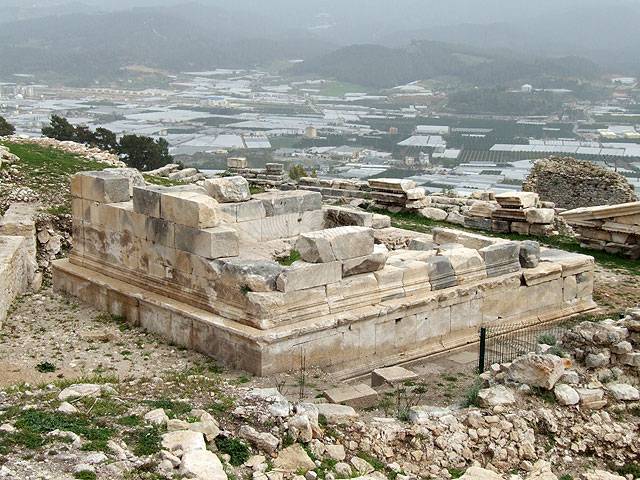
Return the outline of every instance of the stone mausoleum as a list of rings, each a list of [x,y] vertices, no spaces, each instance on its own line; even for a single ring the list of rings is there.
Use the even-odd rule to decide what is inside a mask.
[[[247,181],[241,177],[209,179],[200,186],[133,186],[131,178],[113,171],[80,173],[72,179],[74,248],[69,258],[55,263],[53,286],[179,345],[208,354],[226,365],[262,375],[299,369],[301,357],[310,366],[339,371],[365,371],[460,346],[476,340],[479,326],[515,322],[530,324],[551,321],[593,309],[593,258],[541,247],[533,241],[520,243],[453,230],[435,229],[432,235],[392,228],[388,216],[323,205],[320,193],[302,190],[269,192],[251,195]],[[512,209],[523,208],[522,194],[513,193]],[[387,180],[390,193],[403,188],[401,181]]]

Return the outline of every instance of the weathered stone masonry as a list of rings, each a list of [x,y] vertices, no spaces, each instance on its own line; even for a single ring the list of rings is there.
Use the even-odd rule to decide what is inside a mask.
[[[439,228],[432,236],[391,228],[387,217],[333,207],[323,207],[320,193],[305,191],[275,191],[249,196],[247,182],[237,177],[206,180],[204,187],[134,187],[131,198],[129,179],[114,172],[88,172],[72,178],[74,247],[69,259],[57,262],[54,268],[54,286],[151,331],[176,344],[201,351],[229,365],[262,375],[299,368],[300,353],[305,354],[307,364],[332,369],[346,369],[387,364],[474,341],[478,326],[514,320],[537,323],[592,309],[593,258],[546,249]],[[274,259],[291,247],[299,251],[301,259],[286,267]]]

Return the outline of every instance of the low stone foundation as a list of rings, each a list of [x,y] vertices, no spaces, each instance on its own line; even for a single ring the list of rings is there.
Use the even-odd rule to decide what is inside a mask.
[[[69,259],[54,263],[54,288],[67,292],[157,334],[175,344],[203,352],[227,364],[262,376],[297,369],[303,356],[307,365],[336,370],[374,367],[419,357],[476,340],[478,327],[504,322],[544,322],[593,309],[593,258],[542,248],[532,242],[519,243],[439,228],[431,235],[390,228],[379,215],[323,206],[318,193],[301,191],[271,192],[250,196],[247,182],[239,177],[208,180],[203,187],[133,187],[131,200],[130,179],[115,172],[89,172],[73,178],[74,249]],[[295,254],[299,261],[277,263],[284,253]]]
[[[11,206],[0,220],[0,328],[14,299],[24,293],[30,288],[38,286],[36,270],[36,253],[35,224],[34,219],[35,207],[30,204],[22,204],[18,203]]]

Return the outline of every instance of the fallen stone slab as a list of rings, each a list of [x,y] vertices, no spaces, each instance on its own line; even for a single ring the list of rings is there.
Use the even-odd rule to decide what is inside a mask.
[[[280,451],[277,457],[273,462],[273,468],[275,470],[287,473],[292,473],[300,470],[305,471],[316,469],[316,465],[303,448],[299,444],[295,444]]]
[[[161,444],[163,448],[172,452],[178,450],[185,452],[193,450],[206,450],[206,445],[203,433],[189,430],[176,430],[163,434],[161,440]]]
[[[622,401],[636,401],[640,400],[640,394],[639,390],[631,385],[627,384],[617,383],[619,384],[610,384],[606,385],[606,388],[611,395],[617,400]]]
[[[323,416],[328,424],[338,424],[347,423],[360,417],[353,407],[345,405],[330,403],[318,403],[317,406],[319,416]]]
[[[486,407],[493,407],[501,405],[508,405],[516,403],[516,399],[512,391],[502,385],[498,385],[493,387],[481,390],[478,394],[478,399],[481,406]]]
[[[205,450],[192,450],[184,453],[182,457],[180,466],[179,473],[189,478],[194,478],[197,480],[227,480],[227,476],[225,472],[222,464],[218,457],[212,452]]]
[[[542,355],[530,353],[524,356],[518,357],[512,362],[507,371],[507,375],[510,380],[519,383],[551,390],[563,374],[565,369],[563,359],[554,355]]]
[[[407,192],[416,188],[417,188],[417,184],[415,181],[404,179],[379,178],[377,179],[372,179],[368,180],[368,184],[371,189],[384,191],[399,192]]]
[[[570,386],[565,384],[556,384],[554,388],[554,394],[556,399],[560,405],[569,406],[578,404],[580,400],[580,396],[576,390]]]
[[[378,396],[377,392],[368,385],[364,384],[357,384],[355,385],[347,385],[327,390],[324,393],[325,398],[332,403],[364,408],[371,406],[377,401]]]
[[[386,384],[393,385],[403,384],[404,382],[417,380],[419,377],[415,372],[399,366],[388,367],[374,370],[372,373],[371,380],[372,388]]]
[[[384,268],[387,260],[388,254],[386,247],[380,245],[376,245],[372,254],[347,260],[342,263],[342,276],[345,277],[367,273],[376,272]],[[383,247],[383,249],[377,248],[379,247]]]

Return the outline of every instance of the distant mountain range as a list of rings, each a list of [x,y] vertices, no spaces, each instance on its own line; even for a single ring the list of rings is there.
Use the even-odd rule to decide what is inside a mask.
[[[386,87],[427,78],[448,77],[479,85],[511,84],[519,81],[561,77],[590,78],[604,71],[632,75],[640,74],[640,6],[625,0],[609,0],[606,6],[594,0],[538,0],[534,5],[524,0],[484,0],[481,4],[475,0],[399,0],[403,9],[385,0],[318,0],[312,3],[293,0],[208,0],[206,5],[198,3],[175,4],[181,0],[122,0],[106,2],[99,0],[5,0],[12,8],[0,20],[0,79],[9,80],[13,73],[31,73],[66,83],[115,78],[125,66],[138,65],[170,72],[228,67],[263,67],[290,59],[305,59],[305,63],[294,67],[297,73],[327,76],[363,85]],[[456,19],[486,23],[453,23]],[[151,5],[159,3],[163,5],[127,8],[131,5]]]
[[[499,85],[508,85],[520,82],[532,82],[546,78],[594,78],[600,71],[599,67],[591,61],[577,57],[553,58],[542,58],[516,55],[512,53],[494,52],[439,42],[425,41],[414,41],[407,47],[393,48],[376,45],[361,45],[345,47],[299,65],[296,70],[300,73],[309,74],[317,74],[334,77],[343,81],[375,87],[391,87],[422,79],[452,77],[461,82],[480,86]]]

